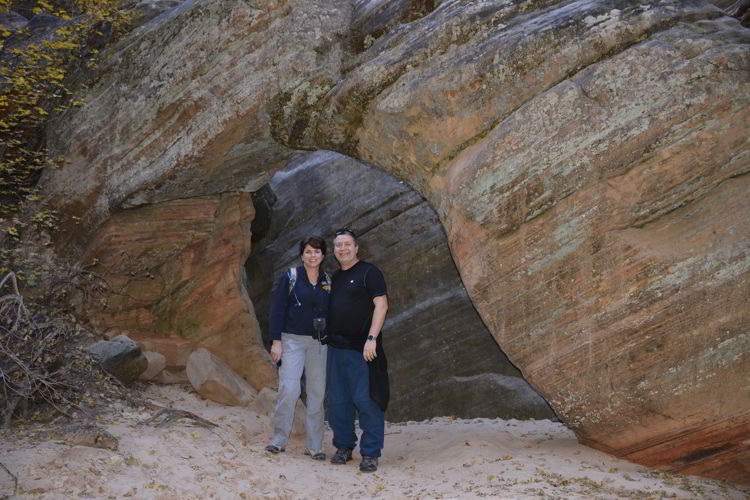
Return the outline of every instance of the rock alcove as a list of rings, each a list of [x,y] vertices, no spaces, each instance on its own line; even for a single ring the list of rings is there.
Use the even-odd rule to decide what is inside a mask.
[[[452,260],[445,236],[437,216],[424,198],[403,183],[383,172],[337,153],[321,151],[300,156],[274,175],[269,183],[253,195],[256,212],[251,253],[246,265],[249,291],[266,345],[270,290],[274,280],[291,265],[298,265],[297,244],[306,235],[323,235],[330,242],[336,228],[350,227],[360,234],[361,257],[378,265],[385,273],[389,289],[390,308],[384,329],[393,390],[387,419],[392,421],[421,420],[438,416],[519,418],[556,418],[547,403],[533,390],[499,348],[472,305]],[[337,267],[330,252],[325,267],[331,272]]]
[[[750,339],[749,335],[750,173],[750,32],[718,1],[655,0],[434,2],[417,17],[400,18],[405,9],[366,9],[366,5],[426,3],[390,2],[189,0],[138,28],[109,53],[81,108],[70,111],[48,137],[50,150],[68,161],[62,170],[45,172],[40,184],[72,232],[56,243],[59,254],[98,262],[129,294],[111,298],[99,321],[137,332],[184,338],[214,350],[256,387],[273,383],[274,375],[260,342],[248,335],[258,331],[244,271],[254,210],[249,193],[258,191],[300,150],[332,150],[380,168],[415,188],[435,209],[466,291],[492,336],[582,442],[646,465],[747,483],[750,472]]]

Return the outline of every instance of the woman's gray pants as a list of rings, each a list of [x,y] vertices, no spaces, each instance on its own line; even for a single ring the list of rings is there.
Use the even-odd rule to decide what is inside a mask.
[[[324,410],[323,405],[325,393],[326,375],[327,346],[321,345],[318,340],[310,336],[282,333],[282,363],[279,369],[279,390],[273,418],[273,436],[270,444],[285,448],[293,426],[296,403],[301,393],[301,378],[304,370],[306,382],[306,407],[305,430],[306,436],[305,447],[312,452],[322,451],[322,444],[324,428]]]

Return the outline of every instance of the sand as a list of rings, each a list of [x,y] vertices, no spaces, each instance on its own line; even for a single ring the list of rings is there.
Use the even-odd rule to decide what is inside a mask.
[[[71,498],[122,499],[264,499],[333,498],[436,499],[440,498],[549,499],[720,499],[745,500],[750,498],[750,489],[718,481],[664,473],[618,459],[578,444],[572,432],[559,422],[437,418],[429,421],[387,424],[384,451],[378,472],[366,474],[358,471],[359,456],[345,466],[316,461],[303,454],[301,438],[294,438],[285,452],[273,456],[264,451],[270,431],[269,416],[252,413],[248,408],[228,407],[203,400],[186,387],[152,385],[144,393],[151,401],[189,411],[220,425],[213,430],[195,426],[187,419],[159,428],[142,424],[155,413],[120,405],[97,422],[120,440],[118,451],[82,446],[71,446],[55,441],[32,441],[15,430],[4,432],[0,446],[0,462],[19,479],[16,495],[11,477],[0,466],[0,498],[67,499]],[[326,453],[333,454],[329,430],[326,436]]]

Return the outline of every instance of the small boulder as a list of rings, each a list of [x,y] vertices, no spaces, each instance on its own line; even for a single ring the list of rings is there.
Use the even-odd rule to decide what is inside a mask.
[[[111,340],[119,335],[123,334],[127,335],[128,334],[115,329],[109,329],[102,334],[106,340]],[[139,343],[139,347],[141,347],[143,351],[144,349],[140,345]]]
[[[265,386],[258,394],[249,406],[251,410],[260,415],[265,415],[272,419],[275,407],[278,392]],[[295,408],[295,416],[291,435],[294,437],[304,436],[304,424],[306,408],[301,399],[298,399]]]
[[[148,362],[140,348],[133,340],[126,336],[120,335],[111,340],[98,342],[86,348],[89,353],[99,362],[103,369],[114,376],[124,384],[128,384],[138,378],[148,367]]]
[[[235,406],[243,406],[251,402],[257,393],[253,388],[224,362],[205,348],[201,348],[192,352],[187,361],[186,370],[189,381],[198,393],[203,397],[219,403]]]
[[[164,370],[166,366],[166,358],[160,353],[149,351],[145,351],[144,354],[148,362],[148,367],[144,372],[140,374],[139,379],[144,380],[152,380]]]
[[[185,369],[174,370],[167,368],[158,373],[151,381],[156,383],[163,384],[186,384],[190,383]]]
[[[260,415],[264,415],[272,417],[278,392],[265,386],[256,396],[249,407],[251,410]]]
[[[166,359],[166,368],[175,371],[185,368],[187,361],[195,346],[192,341],[179,338],[144,338],[138,340],[139,346],[145,351],[157,352],[163,355]]]

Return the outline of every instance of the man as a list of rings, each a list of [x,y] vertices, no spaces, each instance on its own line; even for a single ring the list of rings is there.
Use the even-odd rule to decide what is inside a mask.
[[[328,418],[333,431],[333,445],[338,449],[330,461],[334,464],[344,464],[352,459],[352,451],[358,442],[354,429],[355,409],[358,414],[361,429],[360,450],[362,457],[359,469],[364,472],[376,471],[384,440],[384,412],[387,405],[387,377],[384,354],[380,335],[388,307],[385,282],[382,272],[375,266],[358,259],[358,245],[354,233],[348,229],[342,229],[334,236],[334,254],[340,265],[340,270],[333,274],[329,313],[329,344],[327,370],[328,400]]]

